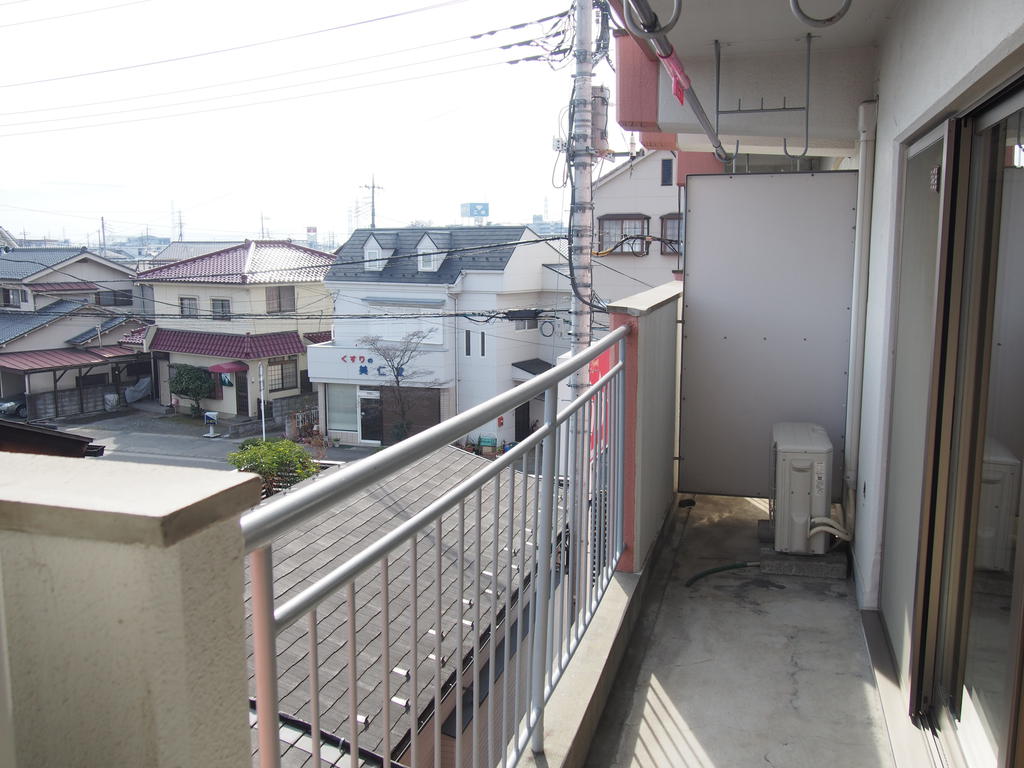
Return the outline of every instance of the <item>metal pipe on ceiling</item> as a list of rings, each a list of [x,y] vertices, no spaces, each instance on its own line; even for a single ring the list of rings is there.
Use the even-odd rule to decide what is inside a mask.
[[[681,10],[681,0],[673,0],[673,14],[668,24],[660,25],[657,15],[651,8],[647,0],[623,0],[623,20],[630,33],[641,39],[648,40],[668,73],[673,80],[673,91],[680,103],[688,104],[706,136],[712,145],[716,157],[723,162],[730,162],[734,157],[724,150],[719,134],[709,119],[696,94],[682,64],[668,39],[667,34],[678,20]]]

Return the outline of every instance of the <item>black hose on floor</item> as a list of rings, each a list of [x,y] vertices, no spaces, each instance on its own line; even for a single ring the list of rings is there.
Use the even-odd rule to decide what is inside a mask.
[[[707,576],[717,573],[726,571],[735,570],[751,567],[760,567],[760,561],[749,561],[747,562],[738,562],[726,565],[719,566],[700,571],[685,582],[685,586],[689,587],[699,580]]]

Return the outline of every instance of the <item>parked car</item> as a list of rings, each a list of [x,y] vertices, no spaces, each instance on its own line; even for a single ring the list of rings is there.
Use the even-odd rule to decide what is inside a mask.
[[[20,394],[10,397],[0,398],[0,415],[11,416],[15,415],[22,418],[27,417],[27,406],[25,394]]]

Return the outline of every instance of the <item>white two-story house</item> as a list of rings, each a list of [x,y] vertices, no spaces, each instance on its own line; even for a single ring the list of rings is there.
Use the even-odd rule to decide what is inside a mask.
[[[337,252],[339,263],[328,272],[325,283],[334,297],[334,339],[309,348],[310,378],[319,386],[321,428],[335,441],[350,444],[386,444],[396,439],[399,418],[393,378],[384,362],[366,342],[367,337],[381,337],[380,345],[399,345],[415,331],[426,333],[401,380],[402,393],[412,405],[404,431],[413,433],[477,404],[550,367],[569,344],[566,325],[569,296],[568,282],[557,268],[563,257],[551,241],[544,241],[526,226],[358,229]],[[540,403],[531,403],[501,417],[470,439],[500,444],[524,438],[540,415]]]
[[[154,356],[160,402],[187,410],[190,403],[171,394],[169,383],[176,364],[186,364],[208,369],[214,386],[212,395],[202,401],[202,409],[245,418],[259,415],[260,370],[262,374],[266,411],[272,414],[273,402],[311,391],[306,368],[306,345],[328,333],[333,305],[322,281],[334,256],[285,241],[248,241],[234,246],[139,273],[139,282],[151,288],[156,323],[147,334],[142,347]]]

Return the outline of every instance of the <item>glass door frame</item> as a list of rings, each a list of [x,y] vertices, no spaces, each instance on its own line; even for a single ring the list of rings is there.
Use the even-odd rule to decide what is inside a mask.
[[[911,651],[910,714],[929,718],[944,752],[958,763],[966,759],[955,731],[963,707],[967,638],[972,599],[974,558],[983,466],[994,323],[997,259],[993,252],[1001,218],[1000,152],[1006,151],[987,129],[1024,103],[1024,84],[1018,83],[1013,95],[993,98],[984,108],[946,122],[945,133],[938,285],[925,469]],[[1019,598],[1011,609],[1009,629],[1010,711],[1003,768],[1024,766],[1024,729],[1021,725],[1024,688],[1024,609]],[[1012,595],[1024,595],[1024,546],[1017,546]],[[977,221],[968,221],[970,212],[980,212]],[[979,196],[971,201],[972,188]]]

